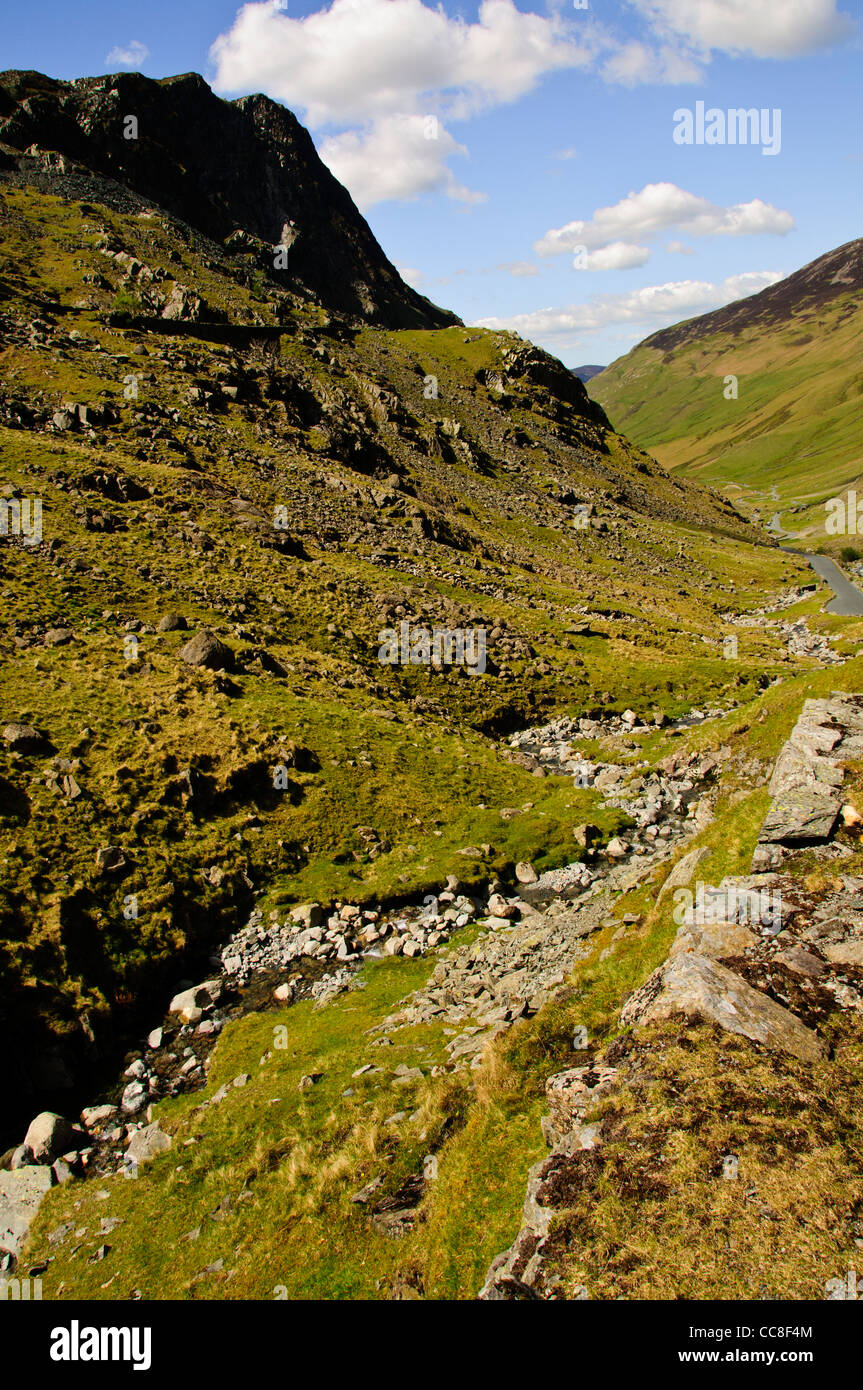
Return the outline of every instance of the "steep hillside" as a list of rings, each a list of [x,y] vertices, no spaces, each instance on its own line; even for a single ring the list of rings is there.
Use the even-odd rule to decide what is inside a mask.
[[[848,541],[826,536],[824,501],[856,486],[863,471],[863,436],[859,420],[863,380],[860,364],[863,345],[863,240],[856,240],[825,255],[772,287],[724,308],[654,334],[590,382],[590,394],[604,405],[615,425],[672,470],[718,487],[749,515],[756,514],[815,544],[835,549]]]
[[[289,110],[258,93],[230,103],[217,98],[197,73],[154,81],[134,72],[62,83],[33,72],[0,72],[0,164],[10,180],[101,201],[131,214],[153,202],[219,242],[226,240],[250,269],[274,281],[305,289],[327,307],[385,327],[439,327],[459,321],[406,285],[384,254],[349,195],[319,159],[310,136]],[[286,246],[289,267],[274,269],[275,246]]]
[[[52,1297],[273,1297],[273,1287],[324,1297],[472,1297],[518,1226],[526,1169],[543,1151],[539,1120],[548,1072],[577,1060],[581,997],[567,981],[585,969],[592,1038],[611,1039],[621,996],[659,962],[668,922],[630,933],[629,908],[667,873],[675,846],[715,824],[730,861],[744,858],[778,728],[811,679],[821,691],[858,647],[863,625],[825,616],[808,567],[784,553],[716,491],[675,476],[612,428],[603,409],[563,364],[515,335],[441,324],[355,239],[343,282],[387,280],[386,318],[342,302],[340,286],[270,276],[255,238],[272,236],[236,175],[220,203],[195,162],[143,196],[117,178],[58,165],[78,155],[22,153],[7,129],[0,181],[0,447],[3,453],[0,774],[0,1046],[21,1063],[4,1071],[0,1169],[40,1166],[22,1140],[36,1110],[87,1111],[93,1138],[47,1198],[33,1237]],[[483,663],[434,658],[415,635],[438,629],[482,639]],[[153,1114],[177,1150],[125,1183],[123,1148],[149,1144]],[[27,74],[29,97],[7,121],[26,123],[65,86]],[[200,78],[146,86],[167,95],[200,90]],[[70,1239],[69,1211],[81,1211],[88,1256]],[[74,129],[86,83],[65,92]],[[189,187],[215,201],[182,215]],[[119,1235],[89,1251],[102,1217]],[[115,1204],[90,1221],[103,1180]],[[338,185],[320,221],[342,216]]]

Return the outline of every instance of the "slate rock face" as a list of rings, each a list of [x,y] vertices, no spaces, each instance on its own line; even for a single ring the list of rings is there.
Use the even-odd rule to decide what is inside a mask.
[[[863,701],[857,696],[834,692],[828,699],[806,699],[791,735],[777,758],[769,785],[773,800],[759,834],[759,849],[753,863],[759,867],[767,865],[772,846],[785,845],[792,847],[827,842],[832,835],[842,806],[843,763],[858,758],[863,750]]]
[[[712,1021],[725,1030],[741,1035],[775,1050],[787,1051],[806,1062],[815,1062],[827,1056],[823,1041],[793,1014],[766,995],[754,989],[729,969],[702,956],[682,953],[660,967],[627,1001],[620,1015],[622,1025],[644,1025],[653,1020],[667,1018],[677,1012]]]
[[[0,1250],[17,1255],[26,1241],[30,1225],[45,1194],[53,1184],[54,1179],[51,1168],[46,1166],[27,1166],[12,1172],[0,1172]]]
[[[241,230],[264,243],[270,257],[261,266],[288,287],[299,282],[325,305],[363,321],[391,328],[438,328],[461,322],[406,285],[384,253],[348,193],[319,158],[310,135],[289,110],[259,93],[228,102],[217,97],[198,73],[154,80],[132,72],[60,82],[35,72],[0,72],[0,146],[11,147],[17,157],[1,160],[21,173],[38,175],[39,186],[49,188],[53,177],[61,193],[63,180],[74,166],[118,182],[220,242]],[[289,269],[274,271],[272,246],[289,245]],[[138,119],[138,138],[124,139],[124,120],[130,113]],[[38,145],[42,158],[25,156],[32,145]],[[46,163],[45,152],[56,152],[62,158]],[[101,199],[98,182],[89,197]]]
[[[775,798],[763,824],[759,837],[759,843],[804,844],[826,842],[830,838],[842,805],[838,798],[820,793],[801,789],[785,793]]]

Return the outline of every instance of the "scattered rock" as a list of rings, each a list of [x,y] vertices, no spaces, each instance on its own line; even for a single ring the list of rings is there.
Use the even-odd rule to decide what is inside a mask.
[[[218,670],[231,671],[234,667],[234,655],[232,649],[213,634],[210,630],[205,628],[200,631],[184,645],[179,654],[182,660],[192,666]]]

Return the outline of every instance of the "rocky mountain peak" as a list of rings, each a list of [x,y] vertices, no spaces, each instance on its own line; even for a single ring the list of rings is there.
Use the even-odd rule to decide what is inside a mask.
[[[50,192],[78,194],[82,175],[89,179],[88,198],[118,204],[118,185],[155,204],[218,242],[240,229],[272,247],[289,227],[289,267],[271,273],[315,295],[326,308],[387,328],[436,328],[459,322],[456,316],[434,305],[403,282],[346,191],[320,159],[310,135],[291,111],[259,93],[230,102],[217,97],[198,73],[155,80],[130,72],[64,82],[33,72],[8,71],[0,75],[0,167]]]

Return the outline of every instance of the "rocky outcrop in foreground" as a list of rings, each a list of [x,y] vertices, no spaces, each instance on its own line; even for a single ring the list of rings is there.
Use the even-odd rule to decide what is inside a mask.
[[[619,1024],[638,1032],[654,1022],[677,1016],[710,1023],[771,1052],[789,1054],[808,1066],[829,1065],[829,1048],[818,1027],[837,1009],[863,1016],[863,879],[843,875],[834,891],[810,890],[798,876],[767,872],[731,878],[691,896],[667,960],[625,1001]],[[603,1123],[596,1113],[602,1100],[625,1083],[623,1075],[600,1055],[588,1065],[551,1076],[545,1086],[550,1111],[541,1124],[551,1153],[530,1169],[521,1227],[512,1246],[493,1261],[479,1297],[487,1301],[590,1297],[586,1288],[566,1292],[552,1262],[545,1259],[554,1217],[565,1208],[568,1179],[577,1186],[579,1155],[603,1148]],[[765,823],[775,848],[781,832],[785,867],[804,846],[829,863],[851,853],[847,846],[828,843],[841,811],[842,759],[858,758],[863,750],[863,697],[834,694],[829,700],[808,700],[792,735],[777,760],[770,785],[776,799]],[[690,851],[673,870],[659,896],[692,880],[704,851]]]
[[[772,803],[762,826],[753,860],[753,870],[776,868],[782,861],[784,848],[827,843],[831,837],[843,805],[841,790],[844,778],[843,763],[863,756],[863,697],[834,692],[829,699],[811,699],[806,701],[793,731],[776,762],[769,786]]]

